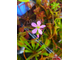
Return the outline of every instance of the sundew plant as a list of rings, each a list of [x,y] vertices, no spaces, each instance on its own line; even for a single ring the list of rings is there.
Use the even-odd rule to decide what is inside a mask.
[[[17,60],[62,60],[62,0],[17,0]]]

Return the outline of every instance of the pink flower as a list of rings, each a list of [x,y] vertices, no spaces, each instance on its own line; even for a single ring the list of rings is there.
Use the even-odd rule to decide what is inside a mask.
[[[39,34],[42,35],[42,30],[41,29],[47,26],[43,25],[41,25],[41,21],[37,21],[37,24],[33,22],[32,21],[31,25],[36,28],[32,30],[32,33],[35,34],[36,33],[38,38],[39,38]]]

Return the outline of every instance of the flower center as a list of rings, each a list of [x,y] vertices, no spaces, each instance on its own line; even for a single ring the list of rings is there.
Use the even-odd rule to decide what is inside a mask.
[[[41,26],[37,26],[38,30],[40,27]]]

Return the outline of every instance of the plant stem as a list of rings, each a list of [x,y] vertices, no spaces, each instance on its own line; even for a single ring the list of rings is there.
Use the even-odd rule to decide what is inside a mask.
[[[54,15],[52,15],[52,22],[54,26]]]

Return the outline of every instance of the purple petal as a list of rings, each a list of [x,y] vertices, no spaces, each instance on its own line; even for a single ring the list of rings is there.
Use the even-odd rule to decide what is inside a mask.
[[[37,28],[36,28],[32,30],[32,32],[34,35],[37,31]]]
[[[40,28],[42,28],[46,27],[46,25],[41,25]]]
[[[42,30],[40,29],[38,29],[39,34],[43,35],[42,34]]]
[[[37,21],[37,25],[40,26],[41,25],[41,21]]]
[[[31,25],[31,26],[36,27],[37,27],[36,23],[32,22]]]

